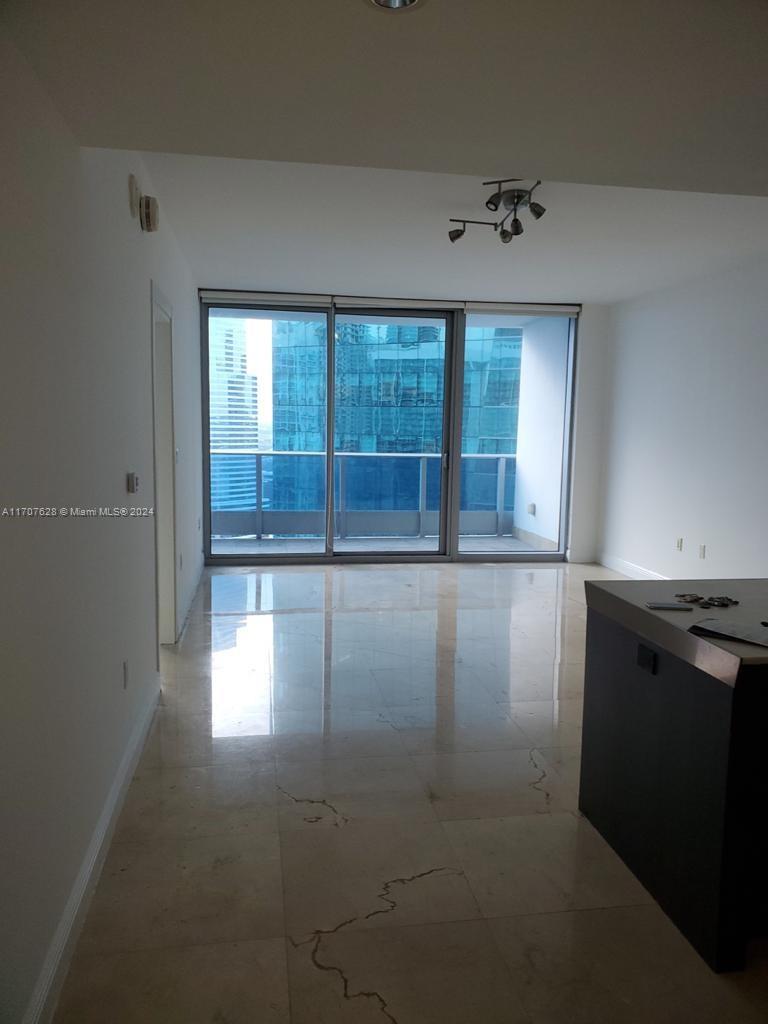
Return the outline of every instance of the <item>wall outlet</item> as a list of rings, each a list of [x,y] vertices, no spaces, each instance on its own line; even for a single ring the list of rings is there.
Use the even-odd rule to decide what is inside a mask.
[[[124,660],[122,663],[122,674],[123,690],[127,690],[129,681],[129,670],[128,661]]]
[[[699,558],[701,559],[705,559],[706,557],[706,545],[702,543],[699,547]]]
[[[139,476],[134,472],[128,472],[126,475],[126,489],[127,493],[137,493],[139,490]]]
[[[529,515],[534,516],[536,515],[536,503],[529,503],[527,507],[527,511]]]
[[[676,548],[679,552],[683,550],[684,538],[681,537],[676,540]]]

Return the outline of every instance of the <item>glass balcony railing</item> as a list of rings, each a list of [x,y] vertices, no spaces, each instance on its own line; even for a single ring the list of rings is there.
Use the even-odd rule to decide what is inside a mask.
[[[210,453],[211,499],[211,535],[218,538],[263,537],[323,537],[325,533],[325,454],[314,452],[278,452],[221,448]],[[334,457],[334,508],[336,537],[433,537],[439,533],[441,454],[336,453]],[[465,536],[508,536],[512,532],[515,494],[515,455],[466,454],[461,456],[461,533]]]

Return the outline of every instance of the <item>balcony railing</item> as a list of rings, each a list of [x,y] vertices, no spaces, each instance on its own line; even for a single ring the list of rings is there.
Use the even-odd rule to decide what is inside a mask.
[[[211,452],[211,534],[215,537],[322,537],[325,532],[325,454],[317,452],[282,452],[233,449],[218,449]],[[442,456],[438,453],[335,453],[334,458],[334,502],[335,536],[339,538],[374,537],[427,537],[439,534]],[[467,536],[511,536],[514,523],[515,455],[469,454],[461,456],[461,534]]]

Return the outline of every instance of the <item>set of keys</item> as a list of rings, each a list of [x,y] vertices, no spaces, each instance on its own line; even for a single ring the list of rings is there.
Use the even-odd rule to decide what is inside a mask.
[[[725,596],[714,596],[705,598],[701,595],[695,594],[676,594],[675,596],[680,604],[690,604],[705,609],[713,607],[722,608],[727,608],[739,604],[738,600]]]

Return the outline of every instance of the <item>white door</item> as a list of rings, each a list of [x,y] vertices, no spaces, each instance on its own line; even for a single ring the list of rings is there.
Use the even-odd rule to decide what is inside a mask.
[[[157,289],[153,289],[152,313],[153,317],[152,345],[153,361],[154,459],[154,486],[155,495],[154,510],[156,553],[157,629],[159,644],[173,644],[176,640],[175,507],[175,459],[173,399],[172,316],[170,308],[158,295]]]

